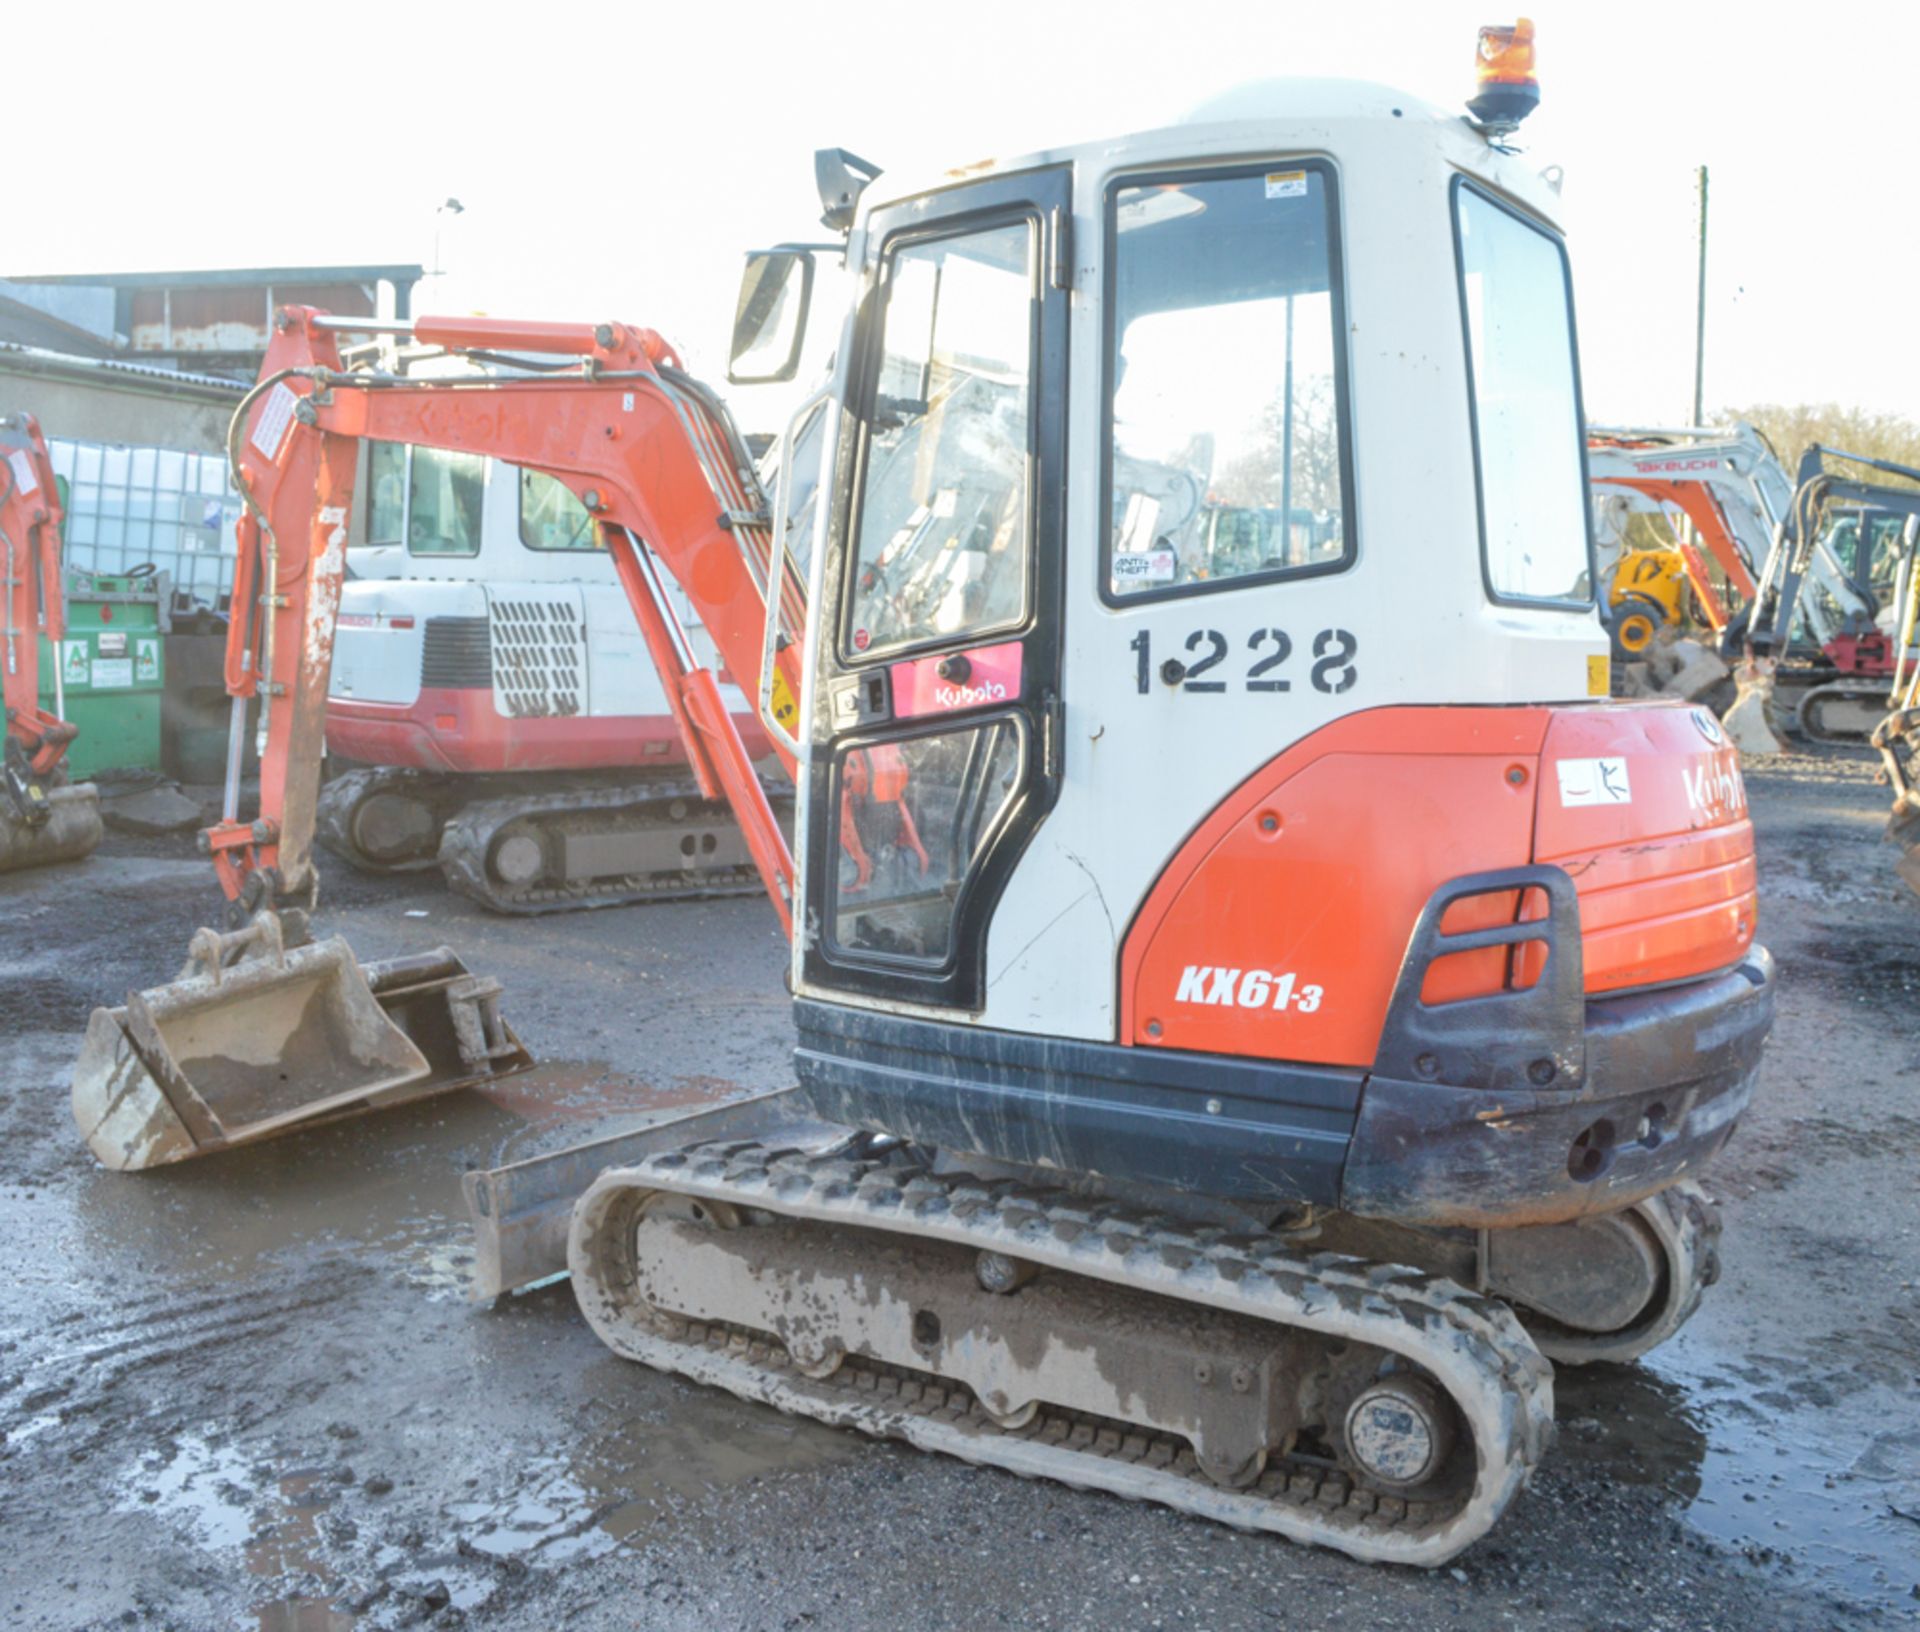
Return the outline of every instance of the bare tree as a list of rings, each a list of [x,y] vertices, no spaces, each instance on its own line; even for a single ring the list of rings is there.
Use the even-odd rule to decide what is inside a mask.
[[[1331,375],[1296,377],[1293,399],[1291,504],[1296,508],[1320,512],[1340,509],[1340,449],[1336,399]],[[1224,504],[1248,508],[1277,508],[1283,501],[1283,451],[1285,447],[1287,405],[1284,393],[1277,393],[1262,411],[1253,445],[1221,471],[1214,482],[1214,496]]]

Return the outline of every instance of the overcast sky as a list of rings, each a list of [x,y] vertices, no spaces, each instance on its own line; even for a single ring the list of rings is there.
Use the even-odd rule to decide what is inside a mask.
[[[420,309],[641,322],[669,334],[699,372],[719,377],[742,250],[785,237],[819,237],[810,153],[837,144],[903,172],[1155,126],[1236,81],[1286,73],[1375,79],[1452,108],[1469,96],[1476,26],[1512,17],[1450,0],[1317,5],[970,0],[967,4],[473,4],[93,5],[20,2],[9,17],[7,121],[17,162],[9,192],[0,274],[432,260],[438,202],[457,196],[465,213],[440,219],[443,277],[424,286]],[[1828,399],[1920,417],[1919,223],[1910,185],[1920,7],[1600,4],[1534,0],[1544,104],[1522,133],[1533,160],[1565,166],[1565,211],[1576,271],[1589,410],[1596,420],[1679,424],[1690,409],[1693,368],[1695,167],[1712,166],[1707,404]]]

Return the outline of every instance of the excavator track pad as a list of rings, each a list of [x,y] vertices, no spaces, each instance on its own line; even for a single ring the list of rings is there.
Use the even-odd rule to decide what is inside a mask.
[[[1307,1255],[1280,1234],[1240,1234],[1004,1182],[934,1172],[901,1147],[870,1156],[725,1142],[672,1151],[603,1174],[576,1204],[568,1258],[575,1293],[593,1329],[621,1355],[791,1412],[1021,1474],[1109,1492],[1377,1561],[1439,1566],[1488,1530],[1527,1481],[1552,1439],[1552,1369],[1508,1307],[1437,1276],[1333,1254]]]

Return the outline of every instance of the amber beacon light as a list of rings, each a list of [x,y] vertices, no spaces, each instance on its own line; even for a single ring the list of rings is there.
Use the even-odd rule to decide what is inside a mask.
[[[1538,104],[1540,95],[1534,60],[1534,25],[1531,19],[1521,17],[1511,26],[1487,25],[1479,30],[1477,49],[1477,91],[1467,107],[1477,126],[1491,135],[1513,131]]]

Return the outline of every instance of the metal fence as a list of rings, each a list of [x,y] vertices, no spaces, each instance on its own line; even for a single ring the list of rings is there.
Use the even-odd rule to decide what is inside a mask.
[[[130,447],[48,438],[49,455],[56,474],[68,482],[64,539],[66,565],[84,571],[118,574],[148,561],[171,575],[174,587],[214,606],[223,605],[231,586],[240,502],[224,457],[149,447]]]

